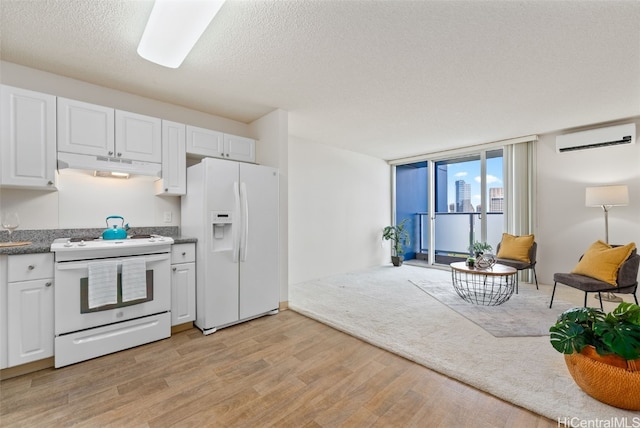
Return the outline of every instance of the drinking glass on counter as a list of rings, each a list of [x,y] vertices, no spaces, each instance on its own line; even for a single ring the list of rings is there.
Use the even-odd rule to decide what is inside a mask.
[[[9,242],[13,242],[12,239],[12,232],[19,227],[19,215],[15,212],[10,211],[6,211],[2,212],[0,222],[3,228],[8,230],[9,238]]]

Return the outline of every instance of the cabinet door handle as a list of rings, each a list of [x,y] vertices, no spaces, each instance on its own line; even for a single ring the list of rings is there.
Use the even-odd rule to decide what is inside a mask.
[[[54,184],[53,181],[48,181],[47,185],[48,184],[49,185],[53,185]]]
[[[173,268],[174,273],[177,269],[176,267],[173,267]]]
[[[182,256],[185,256],[186,254],[186,252],[182,252]]]
[[[45,285],[46,287],[50,287],[52,284],[52,282],[46,282]]]
[[[118,157],[121,157],[122,155],[121,151],[120,153],[119,151],[117,154]]]
[[[108,154],[109,156],[110,154],[110,156],[114,154],[114,152],[113,151],[109,151]]]
[[[28,268],[28,270],[33,270],[35,269],[35,265],[29,265]]]

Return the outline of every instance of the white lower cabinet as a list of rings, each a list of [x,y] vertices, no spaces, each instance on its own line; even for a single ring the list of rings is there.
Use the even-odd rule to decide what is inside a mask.
[[[14,255],[8,257],[6,292],[7,342],[6,346],[7,354],[7,368],[43,359],[54,355],[54,300],[53,277],[53,256],[50,252],[42,254]]]
[[[174,244],[172,250],[171,282],[172,292],[172,301],[171,310],[172,326],[190,322],[195,320],[196,302],[195,298],[196,282],[195,244],[187,243],[189,244]]]
[[[14,366],[54,356],[53,347],[54,331],[53,327],[54,315],[53,310],[54,296],[52,284],[53,278],[13,283],[9,283],[8,292],[8,367]]]

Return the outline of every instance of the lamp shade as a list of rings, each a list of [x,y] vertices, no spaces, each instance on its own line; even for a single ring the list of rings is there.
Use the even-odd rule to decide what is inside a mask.
[[[587,187],[586,190],[585,205],[590,207],[595,206],[618,206],[627,205],[629,201],[628,185],[612,185],[610,186]]]

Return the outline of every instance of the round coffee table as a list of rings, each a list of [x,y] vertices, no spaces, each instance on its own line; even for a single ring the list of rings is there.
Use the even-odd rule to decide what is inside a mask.
[[[459,296],[466,301],[475,304],[491,306],[499,305],[509,300],[514,291],[517,277],[517,269],[508,266],[497,264],[490,268],[484,269],[468,267],[465,262],[457,262],[449,264],[451,267],[453,287]]]

